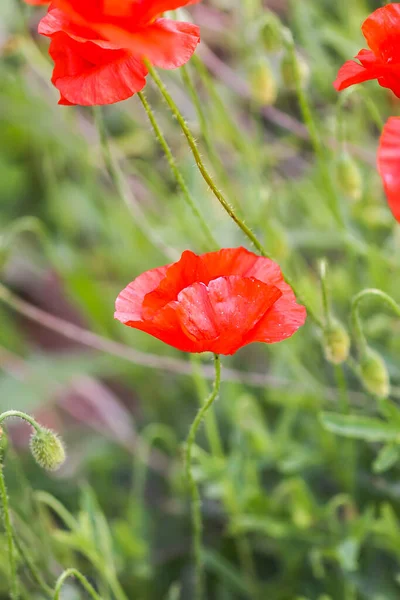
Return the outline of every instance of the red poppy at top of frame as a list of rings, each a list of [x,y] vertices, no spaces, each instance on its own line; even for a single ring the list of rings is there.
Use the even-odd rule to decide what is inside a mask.
[[[110,104],[127,99],[145,86],[148,71],[144,63],[145,58],[153,65],[165,69],[179,68],[190,59],[200,40],[199,28],[191,23],[176,21],[160,17],[163,12],[194,3],[186,0],[54,0],[39,25],[39,33],[51,39],[49,51],[55,63],[52,81],[60,92],[60,104],[98,105]],[[38,0],[28,0],[32,3],[38,4]]]
[[[362,49],[355,58],[360,62],[348,61],[342,66],[334,83],[335,88],[340,91],[350,86],[369,80],[376,79],[381,86],[392,90],[396,96],[400,97],[400,3],[393,3],[380,8],[371,14],[362,25],[362,31],[370,49]]]
[[[141,330],[182,351],[197,353],[208,351],[218,354],[231,355],[244,346],[254,342],[275,343],[290,337],[305,323],[306,309],[297,303],[292,289],[284,280],[279,266],[270,259],[258,256],[241,247],[203,254],[199,256],[190,251],[185,251],[178,262],[148,271],[139,276],[122,291],[117,298],[115,317],[125,325]]]

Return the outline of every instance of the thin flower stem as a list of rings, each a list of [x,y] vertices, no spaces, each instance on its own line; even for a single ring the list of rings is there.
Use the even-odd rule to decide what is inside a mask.
[[[233,208],[215,184],[208,170],[204,164],[195,140],[183,117],[174,101],[152,65],[146,59],[145,64],[154,81],[179,124],[187,140],[196,162],[198,168],[202,176],[221,205],[231,218],[248,238],[261,255],[269,257],[269,255],[255,235],[251,230],[235,212]]]
[[[311,107],[304,89],[296,52],[296,48],[294,42],[291,32],[287,32],[286,45],[291,57],[293,66],[296,92],[301,112],[306,126],[309,133],[311,142],[321,170],[326,186],[327,197],[330,198],[330,208],[339,226],[343,229],[345,228],[343,217],[341,213],[338,197],[334,188],[324,150],[316,124],[313,116]]]
[[[223,447],[218,428],[215,412],[211,406],[205,418],[205,427],[208,440],[212,455],[221,458],[224,456]],[[202,403],[207,393],[207,385],[201,371],[201,366],[199,356],[194,354],[190,358],[193,369],[193,378],[200,402]]]
[[[354,335],[360,355],[364,354],[368,346],[363,330],[359,312],[361,303],[367,298],[378,298],[386,304],[396,316],[400,317],[400,305],[386,293],[378,289],[371,288],[360,291],[352,300],[351,313],[351,321]]]
[[[195,577],[194,600],[202,600],[203,596],[203,585],[204,567],[202,555],[202,533],[203,527],[201,511],[201,498],[199,490],[193,475],[192,466],[192,455],[193,447],[198,429],[202,421],[208,410],[216,399],[219,393],[221,378],[221,365],[219,355],[214,355],[215,377],[213,390],[199,411],[190,429],[186,444],[185,455],[185,470],[191,496],[191,510],[193,530],[193,548],[195,564]]]
[[[332,321],[330,308],[328,291],[327,286],[327,264],[325,259],[320,261],[319,270],[320,268],[320,276],[322,296],[323,310],[326,323],[329,327]]]
[[[75,577],[80,583],[85,590],[86,590],[93,600],[102,600],[101,596],[99,596],[87,579],[77,570],[72,568],[71,568],[64,571],[59,578],[56,583],[54,591],[53,600],[60,600],[61,590],[65,582],[68,578]]]
[[[175,178],[178,185],[181,189],[184,197],[188,205],[199,222],[209,245],[214,249],[218,248],[218,244],[213,235],[208,225],[196,204],[177,165],[176,161],[158,123],[154,113],[144,93],[140,91],[137,95],[141,101],[145,111],[153,128],[158,141],[164,152],[171,170]]]
[[[36,432],[40,432],[42,430],[41,429],[40,425],[36,422],[34,418],[27,414],[20,411],[14,410],[10,410],[0,414],[0,423],[2,423],[5,419],[10,418],[20,418],[26,421],[34,428]]]
[[[11,521],[7,491],[3,469],[3,463],[0,461],[0,488],[1,510],[4,527],[6,535],[7,543],[9,564],[10,580],[10,596],[11,600],[19,600],[20,596],[19,588],[17,578],[17,572],[14,541],[13,538],[13,531]]]
[[[103,159],[111,180],[119,196],[135,219],[135,223],[143,232],[150,242],[171,260],[176,260],[175,252],[168,248],[150,226],[145,222],[145,218],[135,200],[122,171],[112,152],[103,117],[101,107],[95,106],[93,109],[94,119],[99,135]]]

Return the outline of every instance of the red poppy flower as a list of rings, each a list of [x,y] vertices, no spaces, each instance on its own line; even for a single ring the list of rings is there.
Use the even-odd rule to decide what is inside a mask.
[[[55,63],[52,81],[61,93],[60,104],[98,105],[114,103],[126,99],[144,87],[147,70],[143,62],[145,57],[155,66],[167,69],[180,67],[189,60],[200,40],[198,27],[190,23],[174,21],[158,17],[161,11],[188,4],[187,0],[129,1],[104,0],[101,4],[96,0],[79,1],[69,0],[54,0],[47,14],[40,23],[38,32],[51,38],[50,53]]]
[[[384,127],[380,142],[378,153],[378,168],[383,181],[389,205],[395,218],[400,222],[400,117],[391,117]]]
[[[396,96],[400,97],[400,3],[392,3],[378,9],[367,18],[363,24],[362,29],[370,50],[362,49],[356,57],[359,63],[352,60],[348,61],[342,66],[334,83],[335,88],[340,91],[352,85],[376,78],[382,87],[391,89]]]
[[[242,248],[226,249],[198,256],[190,251],[185,251],[177,263],[148,271],[139,276],[122,291],[117,298],[115,317],[124,324],[143,331],[180,350],[195,353],[209,351],[219,354],[233,354],[240,348],[253,342],[275,343],[292,336],[306,320],[306,309],[297,303],[292,289],[284,280],[279,266],[270,259],[258,256]]]

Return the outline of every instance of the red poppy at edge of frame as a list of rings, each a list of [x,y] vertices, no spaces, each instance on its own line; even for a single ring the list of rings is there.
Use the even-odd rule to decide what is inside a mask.
[[[393,117],[388,120],[383,130],[380,141],[378,153],[378,169],[383,181],[384,186],[389,206],[396,220],[400,222],[400,117]]]
[[[194,52],[200,40],[199,28],[194,24],[167,19],[160,16],[165,11],[192,4],[194,0],[143,0],[139,3],[133,0],[108,0],[100,4],[95,0],[53,0],[46,15],[39,24],[39,33],[51,39],[49,52],[55,64],[52,79],[53,84],[60,92],[60,105],[100,105],[116,103],[128,98],[145,87],[148,72],[143,60],[145,58],[154,66],[165,69],[175,69],[186,63]],[[29,0],[29,3],[39,4],[38,0]]]
[[[370,49],[362,49],[355,58],[360,62],[349,60],[341,67],[334,83],[335,88],[340,91],[350,86],[369,80],[377,79],[378,83],[385,88],[391,89],[396,96],[400,97],[400,3],[392,3],[379,8],[366,19],[362,26],[362,31]]]
[[[115,318],[128,326],[141,330],[182,351],[197,353],[209,351],[218,354],[231,355],[242,347],[253,342],[275,343],[290,337],[305,323],[306,309],[297,303],[292,289],[284,280],[279,266],[270,259],[256,255],[241,247],[198,255],[186,250],[178,262],[148,271],[139,276],[120,293],[116,301]]]

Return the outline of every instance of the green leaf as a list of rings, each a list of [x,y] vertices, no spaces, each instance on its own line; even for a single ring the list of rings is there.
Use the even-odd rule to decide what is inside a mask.
[[[322,424],[325,429],[333,433],[347,437],[374,442],[400,442],[400,429],[381,420],[373,418],[353,415],[345,415],[325,412],[320,414],[320,419]]]
[[[378,454],[373,464],[373,471],[376,473],[382,473],[388,470],[395,465],[395,464],[400,458],[400,446],[396,445],[387,445],[382,448]]]

